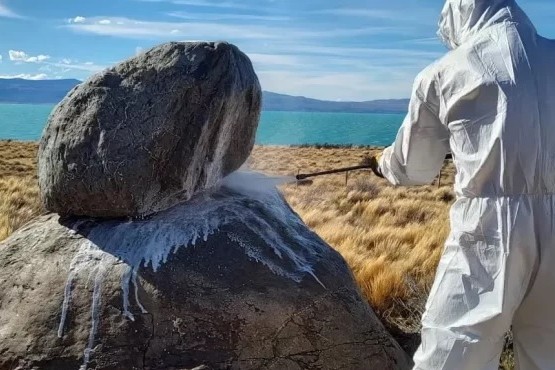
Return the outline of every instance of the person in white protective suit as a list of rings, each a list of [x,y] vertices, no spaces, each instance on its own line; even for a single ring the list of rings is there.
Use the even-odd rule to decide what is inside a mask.
[[[376,170],[395,185],[418,185],[431,183],[439,172],[447,153],[452,152],[457,171],[455,185],[457,199],[451,210],[451,232],[443,252],[422,320],[422,343],[414,357],[415,369],[480,370],[497,370],[506,332],[512,327],[517,367],[524,370],[555,369],[555,42],[539,36],[531,22],[514,0],[447,0],[441,15],[439,35],[452,51],[418,75],[416,80],[408,114],[393,145],[387,148],[376,163]]]

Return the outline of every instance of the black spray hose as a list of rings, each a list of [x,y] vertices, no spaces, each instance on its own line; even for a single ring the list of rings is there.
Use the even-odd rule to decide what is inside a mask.
[[[342,173],[351,171],[355,170],[366,169],[373,169],[371,165],[358,165],[360,166],[356,166],[331,170],[313,173],[307,174],[300,174],[296,175],[296,179],[299,180],[304,180],[313,177],[331,174]],[[453,159],[453,157],[451,153],[450,153],[446,155],[445,160],[449,160]]]
[[[340,173],[345,172],[362,169],[371,169],[371,165],[358,165],[360,166],[355,166],[351,167],[343,168],[332,170],[308,174],[300,174],[296,175],[296,179],[299,180],[303,180],[312,177],[324,175]]]

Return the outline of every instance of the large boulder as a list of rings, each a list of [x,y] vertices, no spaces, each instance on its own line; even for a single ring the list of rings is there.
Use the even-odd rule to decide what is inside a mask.
[[[233,175],[223,188],[196,195],[192,200],[145,219],[129,221],[44,216],[22,228],[0,246],[0,369],[86,369],[188,369],[200,366],[210,369],[409,369],[409,359],[385,330],[359,292],[348,268],[341,257],[306,227],[276,192],[253,189],[259,182],[256,178]]]
[[[95,75],[72,90],[51,114],[41,140],[38,159],[40,189],[45,209],[64,215],[77,215],[97,217],[143,216],[168,208],[180,201],[188,199],[197,191],[213,186],[223,177],[241,166],[248,156],[253,146],[261,107],[261,89],[250,60],[236,47],[227,43],[174,43],[161,45]]]

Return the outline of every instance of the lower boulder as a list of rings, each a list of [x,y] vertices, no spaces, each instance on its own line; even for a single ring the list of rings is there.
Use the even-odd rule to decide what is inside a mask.
[[[254,188],[252,175],[232,175],[220,189],[200,194],[188,202],[142,220],[61,219],[55,215],[43,216],[21,229],[0,245],[0,369],[187,369],[203,366],[208,369],[409,369],[409,359],[386,331],[359,292],[348,268],[340,256],[306,227],[276,191]]]

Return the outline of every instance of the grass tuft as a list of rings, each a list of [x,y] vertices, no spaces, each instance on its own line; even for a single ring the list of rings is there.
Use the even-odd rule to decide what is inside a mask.
[[[36,172],[36,163],[37,145],[34,143],[27,143],[11,141],[0,141],[0,241],[4,239],[13,232],[36,216],[41,213]]]

